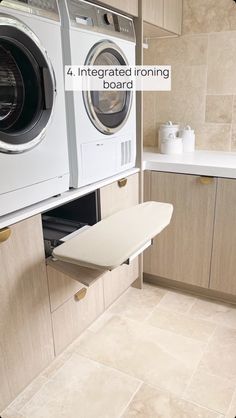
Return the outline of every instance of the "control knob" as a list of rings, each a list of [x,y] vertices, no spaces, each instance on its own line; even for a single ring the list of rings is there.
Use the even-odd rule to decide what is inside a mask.
[[[104,20],[107,25],[113,25],[113,17],[112,13],[108,12],[109,13],[105,13],[104,16]]]

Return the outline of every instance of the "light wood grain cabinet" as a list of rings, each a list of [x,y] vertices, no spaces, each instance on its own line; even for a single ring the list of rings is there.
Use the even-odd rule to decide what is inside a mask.
[[[182,30],[182,6],[183,0],[164,0],[164,28],[169,31],[176,34],[180,35]]]
[[[80,335],[82,331],[88,327],[99,315],[103,313],[104,309],[103,282],[102,278],[97,280],[88,288],[85,296],[82,300],[78,300],[74,297],[72,297],[52,313],[52,320],[56,355],[60,354],[70,343]],[[71,280],[68,277],[67,280]]]
[[[103,219],[121,210],[139,204],[139,172],[133,175],[104,187],[100,191],[101,217]],[[118,268],[104,276],[104,292],[105,306],[106,308],[124,292],[139,276],[139,259],[137,256],[129,266],[125,265]]]
[[[158,27],[165,30],[168,36],[168,32],[179,35],[181,34],[182,22],[182,0],[142,0],[142,13],[144,22]],[[155,30],[145,27],[143,32],[147,31],[147,35],[149,34],[155,36]],[[164,36],[166,33],[156,31],[156,36]]]
[[[202,178],[197,176],[168,173],[151,172],[149,176],[145,178],[147,182],[146,186],[149,190],[146,194],[151,200],[172,203],[174,207],[174,211],[172,220],[170,224],[154,241],[153,245],[145,252],[144,259],[144,272],[153,275],[206,288],[208,288],[209,282],[213,230],[216,188],[216,179],[209,179],[209,184],[203,184]]]
[[[79,266],[69,263],[63,262],[58,260],[54,262],[51,258],[47,260],[47,272],[49,289],[50,299],[51,312],[55,311],[57,308],[70,299],[80,290],[85,286],[87,287],[100,278],[102,274],[100,271],[91,269],[85,267]]]
[[[134,259],[130,265],[123,265],[119,267],[111,272],[109,272],[103,276],[104,290],[104,299],[105,309],[107,309],[123,292],[131,286],[134,281],[138,278],[139,274],[139,267],[138,258]]]
[[[102,0],[100,3],[113,9],[113,8],[126,14],[134,16],[138,16],[138,0],[128,0],[130,1],[124,0]]]
[[[107,273],[60,261],[54,261],[48,258],[47,263],[47,271],[49,287],[51,311],[52,311],[52,320],[55,351],[56,355],[63,351],[73,340],[79,336],[81,332],[93,322],[104,310],[103,278]],[[78,296],[82,293],[83,297],[81,300]]]
[[[41,220],[41,216],[36,216],[14,225],[10,228],[12,232],[8,240],[0,244],[0,371],[1,381],[0,400],[0,411],[4,408],[32,379],[50,363],[54,356],[49,300],[43,243]]]
[[[164,1],[162,0],[142,0],[142,8],[143,20],[148,23],[150,23],[157,26],[162,27],[164,26]]]
[[[101,216],[102,220],[103,219],[121,210],[139,204],[139,173],[137,173],[128,177],[112,183],[100,189]]]
[[[227,294],[236,295],[236,258],[235,254],[236,242],[236,180],[232,179],[218,179],[217,196],[216,202],[215,223],[213,244],[212,263],[210,283],[210,288]]]

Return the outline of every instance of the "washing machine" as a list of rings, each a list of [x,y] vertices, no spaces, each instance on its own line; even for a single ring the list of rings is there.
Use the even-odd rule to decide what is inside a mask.
[[[113,176],[135,166],[136,160],[136,114],[135,93],[131,91],[117,91],[67,91],[66,96],[70,166],[70,186],[77,188]],[[132,19],[86,1],[80,0],[59,0],[62,18],[62,40],[65,65],[135,65],[135,33]]]
[[[64,89],[64,79],[60,31],[61,27],[58,4],[56,0],[3,0],[0,4],[0,216],[17,210],[68,190],[69,186],[69,169]]]

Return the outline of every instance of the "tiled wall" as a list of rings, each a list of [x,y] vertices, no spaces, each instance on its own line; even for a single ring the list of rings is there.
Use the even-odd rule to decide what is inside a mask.
[[[236,151],[236,5],[233,0],[183,0],[183,36],[177,38],[149,40],[149,47],[144,53],[144,64],[170,64],[172,68],[172,92],[144,93],[144,139],[145,145],[154,146],[158,144],[158,124],[170,120],[184,124],[190,124],[196,131],[197,149],[226,150]]]

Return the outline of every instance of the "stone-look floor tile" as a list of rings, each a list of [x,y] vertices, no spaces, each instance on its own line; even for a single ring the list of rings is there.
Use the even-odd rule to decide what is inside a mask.
[[[227,412],[225,416],[225,418],[235,418],[236,416],[236,389],[232,400]]]
[[[223,418],[222,415],[206,409],[184,400],[173,396],[167,392],[162,391],[146,385],[143,385],[140,389],[123,415],[123,418],[130,418],[134,417],[141,418]]]
[[[160,386],[163,388],[179,394],[183,393],[195,368],[201,359],[205,346],[205,344],[153,327],[144,322],[134,321],[124,317],[113,316],[105,325],[101,330],[96,333],[92,334],[81,342],[77,347],[78,353],[136,377],[154,386]]]
[[[109,312],[110,311],[105,311],[101,316],[88,327],[88,331],[92,332],[96,332],[95,333],[101,330],[106,324],[109,321],[114,317],[114,314]],[[78,347],[78,344],[77,345]]]
[[[236,31],[231,32],[227,32],[214,34],[209,35],[208,58],[207,90],[207,94],[218,94],[229,95],[236,94],[236,80],[235,76],[236,58]],[[236,16],[235,9],[233,14]],[[218,5],[217,8],[218,11]]]
[[[192,33],[200,33],[215,32],[236,30],[236,21],[235,6],[233,2],[224,0],[217,0],[217,8],[215,0],[200,0],[196,1],[192,0],[185,0],[183,3],[183,34]]]
[[[68,360],[71,356],[71,355],[77,352],[77,348],[80,343],[89,336],[91,335],[91,332],[88,328],[80,334],[79,337],[70,344],[63,353],[66,356],[68,356]]]
[[[209,123],[231,123],[232,121],[232,116],[233,96],[231,95],[210,95],[206,96],[206,114],[205,121]]]
[[[184,397],[188,400],[196,403],[208,408],[216,411],[220,413],[225,414],[227,411],[233,396],[235,388],[235,383],[228,379],[223,378],[218,376],[207,373],[203,368],[199,367],[197,371],[194,375]]]
[[[37,393],[48,380],[44,375],[40,375],[22,392],[20,394],[14,401],[10,406],[12,409],[19,412],[32,397]]]
[[[16,411],[10,407],[8,408],[4,411],[2,412],[1,417],[2,418],[26,418],[24,417],[23,416],[23,415]]]
[[[43,371],[42,376],[43,376],[48,379],[52,378],[57,371],[64,365],[67,360],[71,357],[72,354],[73,353],[68,350],[69,351],[65,351],[59,356]]]
[[[198,124],[194,125],[196,138],[196,148],[203,150],[226,151],[230,151],[231,145],[231,124],[221,124],[214,123],[210,124]]]
[[[230,305],[218,303],[213,302],[205,300],[197,299],[190,311],[189,314],[191,316],[209,321],[236,329],[236,308],[234,305]]]
[[[25,418],[96,418],[100,417],[107,418],[111,418],[118,417],[122,412],[140,385],[140,382],[136,379],[80,356],[78,354],[74,354],[59,371],[25,407],[20,411]]]
[[[147,322],[151,325],[169,331],[182,335],[186,337],[192,338],[200,341],[207,342],[209,338],[213,333],[215,329],[216,325],[210,322],[188,316],[187,314],[181,314],[177,312],[173,312],[169,310],[161,309],[158,306],[151,315]]]
[[[141,292],[140,289],[130,288],[111,306],[108,312],[112,314],[116,314],[128,317],[129,318],[140,321],[144,320],[152,311],[158,304],[166,293],[166,290],[162,289],[152,285],[145,284]]]
[[[192,296],[176,292],[169,291],[162,299],[158,306],[158,307],[174,311],[174,312],[185,313],[192,307],[196,299]]]
[[[234,329],[222,327],[217,327],[215,332],[208,345],[207,349],[202,358],[200,363],[200,367],[205,369],[204,370],[208,373],[224,378],[232,380],[236,386],[236,330]]]

